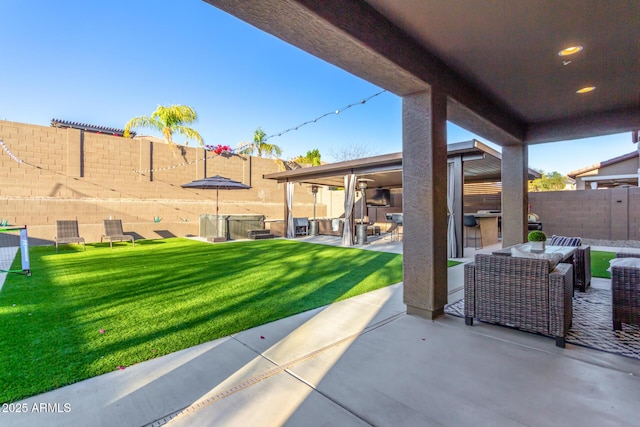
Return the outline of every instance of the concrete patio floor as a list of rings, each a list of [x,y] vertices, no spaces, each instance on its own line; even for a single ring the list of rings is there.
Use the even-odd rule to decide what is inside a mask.
[[[565,349],[556,348],[553,339],[479,322],[471,328],[460,318],[446,316],[434,321],[406,315],[402,297],[402,284],[398,284],[281,320],[21,401],[27,413],[0,413],[0,426],[113,426],[279,426],[373,425],[380,426],[476,426],[639,425],[640,365],[637,360],[567,344]],[[462,282],[449,271],[449,296]],[[399,243],[382,241],[365,247],[372,250]],[[606,281],[596,279],[593,285],[606,287]]]

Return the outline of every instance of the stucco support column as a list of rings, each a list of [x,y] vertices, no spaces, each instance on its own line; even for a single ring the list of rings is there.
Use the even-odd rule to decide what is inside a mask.
[[[446,122],[447,99],[445,95],[432,88],[428,90],[403,97],[402,107],[403,149],[403,260],[404,302],[407,306],[407,313],[433,319],[443,314],[447,298],[447,167]]]
[[[637,150],[639,155],[638,160],[639,161],[637,173],[638,173],[638,184],[636,185],[640,186],[640,144],[637,140],[640,135],[640,130],[638,131],[634,131],[636,132],[634,137],[635,141],[634,141],[637,145]]]
[[[527,240],[528,227],[527,226],[528,220],[527,216],[528,212],[528,148],[526,144],[521,145],[505,146],[502,149],[502,245],[504,247],[522,243]]]

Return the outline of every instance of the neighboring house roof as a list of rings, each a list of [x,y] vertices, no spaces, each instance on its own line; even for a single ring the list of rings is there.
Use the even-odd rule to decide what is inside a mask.
[[[88,132],[109,134],[122,137],[124,133],[123,129],[112,128],[110,127],[87,124],[55,119],[51,119],[51,127],[65,128],[69,128],[83,130]],[[137,134],[134,132],[130,132],[132,137]]]
[[[283,160],[283,165],[284,163],[285,170],[291,170],[300,169],[304,166],[302,166],[298,163],[296,161],[290,160]]]
[[[593,165],[577,170],[568,173],[567,176],[574,179],[578,176],[596,170],[638,157],[639,156],[638,151],[634,151]]]

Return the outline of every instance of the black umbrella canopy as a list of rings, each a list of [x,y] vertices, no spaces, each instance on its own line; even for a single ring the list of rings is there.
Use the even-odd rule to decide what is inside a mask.
[[[180,186],[184,188],[205,189],[223,189],[227,190],[244,189],[250,189],[251,187],[247,185],[237,181],[218,175],[206,178],[192,181],[192,182]]]
[[[216,189],[216,217],[218,214],[218,190],[222,189],[225,190],[229,190],[250,189],[251,187],[243,183],[218,175],[215,176],[197,180],[195,180],[189,183],[181,185],[182,188],[201,189]]]

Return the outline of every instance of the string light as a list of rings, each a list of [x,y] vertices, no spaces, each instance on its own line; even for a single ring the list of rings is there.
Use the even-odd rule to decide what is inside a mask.
[[[23,161],[14,155],[7,147],[2,139],[0,139],[0,146],[2,146],[3,150],[15,161],[19,163],[23,163]]]
[[[17,162],[54,175],[58,175],[64,178],[70,178],[65,174],[51,169],[45,166],[39,166],[23,160],[12,154],[8,148],[4,143],[2,139],[0,139],[0,146]],[[140,198],[140,195],[134,193],[130,193],[125,190],[121,189],[116,190],[107,186],[102,185],[86,179],[85,183],[101,189],[107,189],[112,191],[116,191],[129,196],[132,198]],[[83,197],[79,200],[88,201],[93,201],[98,202],[104,199],[97,197]],[[176,186],[174,184],[165,182],[161,180],[155,179],[154,183],[160,183],[167,186],[174,187]],[[174,207],[159,200],[151,200],[160,205],[170,207]],[[199,215],[199,213],[194,211],[190,211],[183,207],[182,211],[195,215]],[[79,179],[74,177],[74,181]],[[203,195],[198,193],[201,197]]]
[[[300,128],[309,124],[316,123],[320,120],[328,116],[337,115],[341,112],[358,105],[363,105],[370,100],[388,91],[387,90],[383,90],[358,101],[341,108],[324,114],[313,119],[278,133],[267,136],[262,140],[266,142],[269,138],[279,137],[289,132],[297,130]],[[142,174],[169,170],[190,165],[206,159],[197,159],[197,160],[186,162],[176,165],[162,168],[147,170],[134,170],[133,172]]]
[[[339,109],[328,112],[311,120],[309,120],[296,126],[275,134],[265,137],[263,141],[266,141],[272,138],[281,136],[289,132],[297,130],[302,127],[310,124],[315,123],[324,118],[331,115],[337,115],[346,110],[358,105],[363,105],[370,100],[378,96],[387,91],[388,90],[383,90],[368,97],[356,102],[347,105]],[[185,162],[170,166],[160,168],[141,170],[133,170],[132,173],[145,174],[176,169],[182,167],[191,165],[198,162],[217,157],[217,155]],[[0,138],[0,145],[7,154],[14,160],[19,163],[26,163],[11,153],[11,152]]]
[[[216,156],[206,157],[206,156],[203,158],[194,160],[166,167],[152,169],[142,170],[135,170],[134,168],[133,173],[144,174],[155,172],[164,171],[170,170],[186,166],[194,164],[194,163],[202,161],[207,159],[211,159],[215,157]]]
[[[356,102],[350,104],[346,106],[341,108],[324,114],[311,120],[305,122],[301,124],[278,133],[265,137],[263,141],[266,141],[274,137],[279,137],[289,132],[297,130],[302,127],[309,124],[315,123],[319,120],[331,115],[337,115],[341,112],[358,105],[363,105],[368,101],[378,96],[387,91],[388,90],[383,90],[368,97]]]

